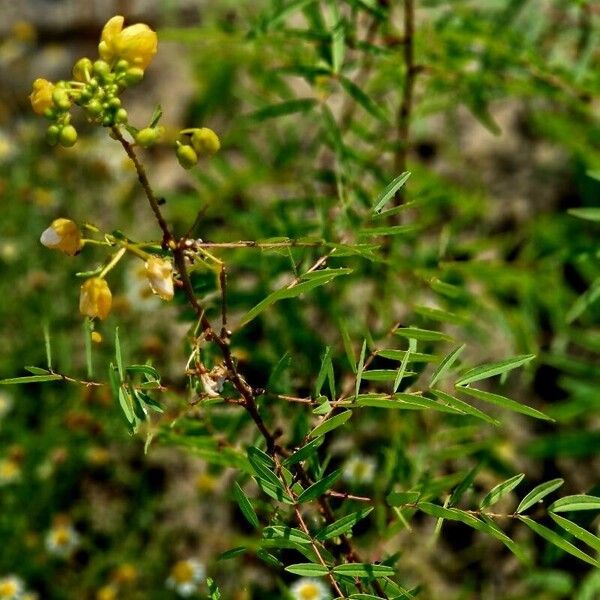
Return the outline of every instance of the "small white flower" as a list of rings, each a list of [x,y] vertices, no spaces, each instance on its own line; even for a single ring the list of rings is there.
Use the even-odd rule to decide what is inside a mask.
[[[0,600],[20,600],[24,591],[24,585],[22,580],[18,577],[14,575],[8,575],[0,578]]]
[[[373,458],[362,455],[354,455],[345,462],[343,469],[343,477],[348,481],[360,484],[367,484],[372,482],[374,478],[376,469],[376,462]]]
[[[179,595],[183,597],[189,597],[198,591],[198,587],[205,577],[205,569],[202,563],[196,559],[193,558],[179,561],[172,567],[169,577],[166,581],[166,587],[173,590]]]
[[[45,542],[48,552],[60,558],[69,558],[80,545],[80,537],[76,530],[68,523],[64,524],[61,523],[52,527],[46,536]]]
[[[318,579],[306,578],[301,578],[291,586],[290,591],[294,599],[295,600],[326,600],[330,598],[330,594],[326,585]]]

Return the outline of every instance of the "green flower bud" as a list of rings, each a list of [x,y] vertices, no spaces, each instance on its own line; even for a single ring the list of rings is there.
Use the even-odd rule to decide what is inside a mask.
[[[47,130],[46,135],[46,139],[49,144],[53,146],[58,142],[58,137],[60,132],[60,128],[56,125],[50,125]]]
[[[88,83],[90,90],[94,91],[98,89],[99,85],[99,83],[97,79],[96,78],[92,78]]]
[[[116,109],[120,108],[121,106],[121,101],[118,97],[114,97],[109,100],[108,104],[109,108]]]
[[[100,115],[103,111],[103,107],[99,101],[94,99],[90,102],[85,107],[87,111],[92,117],[96,117]]]
[[[67,147],[72,147],[76,143],[77,139],[77,132],[75,128],[71,125],[65,125],[60,132],[59,137],[59,141],[62,146]]]
[[[115,116],[115,121],[118,123],[126,123],[128,119],[128,114],[126,110],[122,108],[121,108],[116,111]]]
[[[93,70],[95,75],[102,79],[106,79],[109,74],[111,73],[111,69],[109,64],[102,60],[98,60],[93,63]]]
[[[135,136],[136,142],[141,146],[145,148],[150,148],[157,140],[159,131],[155,128],[148,127],[139,131]]]
[[[72,73],[75,80],[81,82],[86,82],[90,78],[92,71],[93,66],[92,61],[88,58],[81,58],[74,65]]]
[[[54,90],[52,95],[52,99],[56,107],[64,111],[71,109],[71,102],[66,91],[63,89],[59,88]]]
[[[219,138],[215,132],[208,128],[199,128],[194,131],[191,138],[192,145],[199,156],[208,155],[213,155],[219,150],[221,146]]]
[[[198,157],[195,151],[191,146],[187,145],[183,145],[179,144],[177,148],[176,153],[177,158],[180,165],[185,169],[190,169],[195,166],[198,160]]]
[[[123,59],[121,59],[116,63],[115,68],[116,73],[121,73],[125,72],[129,69],[130,65],[128,61]]]
[[[114,125],[114,119],[113,115],[105,115],[102,121],[102,125],[105,127],[110,127]]]
[[[93,95],[91,91],[87,87],[85,88],[84,88],[79,97],[79,101],[80,103],[84,104],[90,101]]]
[[[140,68],[135,67],[127,70],[124,76],[123,81],[128,85],[133,85],[139,83],[143,79],[144,75],[144,71]]]

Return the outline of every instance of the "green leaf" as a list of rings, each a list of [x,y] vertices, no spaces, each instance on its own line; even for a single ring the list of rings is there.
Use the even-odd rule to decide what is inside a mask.
[[[62,376],[57,374],[49,374],[45,375],[35,375],[11,378],[0,380],[0,385],[8,385],[23,384],[45,382],[50,381],[63,380]]]
[[[115,329],[115,354],[116,362],[121,383],[124,381],[124,376],[125,372],[123,364],[122,356],[122,352],[119,337],[119,329],[117,326]]]
[[[581,316],[586,311],[588,307],[595,303],[600,297],[600,278],[597,278],[592,284],[589,289],[580,296],[577,299],[567,313],[566,320],[569,324],[573,322]]]
[[[358,511],[341,518],[319,530],[315,536],[317,540],[323,541],[346,533],[352,529],[355,524],[370,514],[374,508],[370,507],[365,509]]]
[[[369,579],[386,577],[395,575],[395,571],[391,566],[377,564],[355,563],[349,563],[333,566],[333,574],[351,577],[365,578]]]
[[[417,394],[401,393],[397,393],[391,396],[384,394],[363,394],[358,396],[356,400],[356,405],[362,407],[368,407],[388,409],[413,410],[431,409],[453,414],[462,414],[461,412],[440,402],[431,399]]]
[[[310,563],[299,563],[297,564],[293,564],[286,567],[285,566],[285,570],[293,574],[306,577],[317,577],[326,576],[329,572],[328,568],[322,565]]]
[[[524,474],[520,474],[514,476],[503,482],[495,486],[483,499],[480,504],[480,508],[484,509],[496,503],[503,497],[509,493],[521,483],[525,476]]]
[[[435,370],[432,376],[430,383],[430,387],[433,387],[453,365],[465,348],[466,344],[457,347],[453,350],[443,359]]]
[[[451,341],[452,337],[441,332],[412,327],[408,327],[406,328],[399,328],[394,331],[394,334],[402,337],[415,339],[421,341]]]
[[[456,385],[464,386],[473,382],[488,378],[494,376],[502,374],[526,364],[535,358],[535,355],[521,355],[497,362],[480,365],[467,371],[456,383]]]
[[[399,387],[402,380],[406,374],[406,370],[410,356],[410,354],[416,350],[417,344],[416,340],[409,338],[409,347],[404,357],[396,374],[392,388],[393,393],[396,393]]]
[[[528,517],[521,515],[518,518],[537,534],[555,546],[587,563],[599,568],[600,568],[600,563],[563,538],[563,536],[534,521]]]
[[[596,207],[585,207],[581,208],[568,209],[570,210],[566,211],[573,216],[583,219],[598,222],[600,222],[600,208]]]
[[[131,424],[135,424],[136,419],[133,407],[133,402],[131,397],[128,391],[124,387],[120,387],[118,393],[118,397],[119,403],[124,414],[127,420]]]
[[[320,396],[322,387],[332,368],[331,349],[328,345],[325,350],[321,363],[321,365],[315,384],[314,393],[315,397]],[[330,396],[334,399],[334,393]]]
[[[579,525],[555,513],[550,513],[551,518],[566,531],[593,549],[595,552],[600,553],[600,538],[585,529]]]
[[[318,102],[313,98],[304,98],[302,99],[295,99],[267,106],[257,110],[247,115],[246,118],[256,121],[262,121],[287,115],[300,112],[306,112],[312,109]]]
[[[243,546],[239,546],[234,548],[233,548],[222,553],[218,556],[216,560],[219,561],[229,560],[234,558],[240,555],[245,553],[247,551],[247,547]]]
[[[386,497],[386,501],[389,506],[395,507],[399,506],[416,504],[420,497],[420,492],[414,491],[409,491],[407,492],[392,492]]]
[[[298,496],[297,501],[299,504],[309,502],[319,497],[332,487],[342,474],[342,469],[337,469],[327,476],[311,485]]]
[[[443,323],[460,324],[464,324],[466,319],[448,311],[426,306],[415,306],[415,312],[431,320],[438,321]]]
[[[51,340],[48,322],[44,322],[43,327],[44,342],[45,346],[46,358],[47,366],[48,370],[52,370],[52,353]]]
[[[466,512],[456,508],[447,508],[427,502],[419,502],[417,508],[429,515],[437,518],[461,522],[476,529],[480,528],[481,521],[474,516]]]
[[[343,76],[339,76],[339,80],[342,86],[349,95],[370,114],[384,123],[389,123],[389,119],[383,109],[357,85],[349,79]]]
[[[51,373],[46,369],[35,366],[25,366],[24,369],[34,375],[46,375]]]
[[[374,202],[373,213],[379,213],[387,203],[406,182],[412,174],[410,172],[406,171],[391,181],[377,197]]]
[[[589,496],[587,495],[571,495],[558,499],[547,508],[551,512],[563,512],[587,510],[600,510],[600,497]]]
[[[315,288],[324,285],[328,283],[338,276],[350,274],[353,269],[341,268],[339,269],[323,269],[314,273],[306,274],[301,277],[299,282],[292,286],[282,288],[270,294],[244,315],[239,324],[244,326],[270,306],[280,300],[294,298]]]
[[[561,487],[564,483],[564,479],[557,478],[541,484],[533,488],[521,501],[516,511],[517,513],[521,513],[525,511],[542,500],[546,496]]]
[[[163,114],[162,106],[159,104],[157,104],[154,109],[151,117],[150,122],[148,127],[153,128],[157,126]]]
[[[458,389],[463,393],[483,401],[497,405],[512,411],[520,413],[538,419],[550,421],[554,421],[555,420],[542,412],[520,403],[500,395],[473,388],[460,386]]]
[[[439,361],[439,357],[435,355],[415,352],[411,352],[408,361],[410,363],[431,363]],[[377,355],[391,360],[402,361],[408,351],[392,349],[385,349],[377,352]]]
[[[255,511],[250,501],[238,483],[234,481],[233,490],[234,496],[242,513],[250,524],[255,528],[258,528],[260,523]]]
[[[401,235],[413,233],[419,230],[420,226],[416,224],[408,224],[404,225],[400,225],[376,227],[371,227],[363,228],[358,231],[358,235],[361,237],[380,236]]]
[[[346,410],[325,420],[318,425],[309,433],[309,437],[318,437],[324,435],[346,423],[351,418],[352,414],[352,410]]]
[[[216,584],[212,578],[208,577],[206,581],[209,591],[210,599],[213,600],[221,600],[221,595],[219,590]]]
[[[355,397],[358,396],[361,384],[362,376],[364,368],[365,357],[366,353],[366,343],[367,345],[366,338],[363,342],[359,359],[356,369],[355,393]]]
[[[316,438],[298,450],[290,456],[283,461],[283,466],[290,467],[304,460],[312,455],[322,444],[325,438],[321,436]]]
[[[399,369],[395,370],[389,369],[376,369],[364,371],[362,375],[362,381],[389,382],[395,382],[398,377],[399,373],[403,376],[402,377],[415,375],[415,371],[406,371],[402,372],[402,363]]]
[[[332,33],[332,64],[333,72],[337,74],[340,72],[344,61],[345,47],[345,28],[343,22],[339,22],[335,27]]]
[[[282,526],[268,526],[263,531],[263,537],[266,539],[283,539],[300,544],[312,544],[312,538],[300,530],[294,528]]]

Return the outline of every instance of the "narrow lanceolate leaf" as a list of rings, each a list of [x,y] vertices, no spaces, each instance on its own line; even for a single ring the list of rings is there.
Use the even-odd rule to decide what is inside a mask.
[[[350,96],[368,112],[376,118],[388,124],[389,120],[383,109],[368,95],[356,84],[344,76],[340,76],[339,80],[342,86]]]
[[[355,397],[358,396],[361,384],[362,376],[364,368],[365,357],[366,353],[366,338],[363,342],[359,359],[356,369],[355,393]]]
[[[120,379],[122,383],[124,380],[124,376],[125,370],[123,364],[122,355],[122,351],[120,343],[119,334],[119,329],[118,326],[115,330],[115,348],[116,362]]]
[[[299,563],[297,564],[293,564],[286,567],[285,570],[293,574],[301,576],[310,577],[318,577],[327,575],[329,571],[327,567],[319,564],[307,563]]]
[[[491,403],[509,410],[520,413],[533,418],[550,421],[555,421],[552,418],[540,411],[500,395],[477,389],[468,387],[459,386],[460,391],[468,395],[476,398],[485,402]]]
[[[392,389],[393,393],[396,393],[399,387],[402,380],[406,374],[406,370],[411,353],[415,351],[417,347],[417,340],[410,338],[409,341],[409,347],[403,359],[394,379],[393,387]]]
[[[551,518],[566,531],[593,549],[595,552],[600,553],[600,538],[585,529],[579,525],[555,513],[550,513]]]
[[[349,420],[352,415],[352,410],[346,410],[330,418],[325,420],[314,428],[309,435],[311,437],[319,437],[341,426]]]
[[[462,345],[457,347],[448,354],[440,363],[434,372],[431,379],[430,386],[433,387],[444,375],[452,366],[466,347],[466,343]]]
[[[493,505],[519,485],[525,475],[523,474],[519,474],[495,486],[483,499],[480,504],[480,508],[483,509]]]
[[[327,376],[332,363],[331,354],[331,349],[328,345],[325,350],[322,360],[320,370],[316,379],[314,391],[315,397],[321,396],[321,390]]]
[[[327,476],[311,485],[298,496],[297,501],[299,503],[309,502],[319,497],[332,487],[342,474],[342,469],[337,469]]]
[[[414,310],[418,314],[432,320],[444,323],[461,324],[465,322],[464,318],[454,313],[442,309],[425,306],[416,306]]]
[[[324,437],[318,437],[313,440],[298,450],[289,457],[283,461],[284,466],[289,467],[302,461],[314,454],[318,448],[324,441]]]
[[[387,203],[406,182],[410,178],[411,173],[407,171],[397,177],[385,187],[383,191],[379,194],[374,203],[373,212],[376,213],[380,212]]]
[[[395,570],[391,567],[386,565],[380,565],[360,563],[350,563],[346,564],[343,564],[333,567],[333,574],[362,578],[378,578],[392,576],[395,574]]]
[[[236,481],[234,484],[233,493],[242,513],[248,521],[253,527],[258,528],[259,524],[258,518],[250,501],[242,489]]]
[[[568,213],[576,217],[592,221],[600,222],[600,208],[594,207],[585,207],[581,208],[568,209]]]
[[[391,396],[383,394],[364,394],[357,396],[356,405],[362,407],[368,407],[388,409],[411,410],[433,409],[442,412],[453,414],[464,414],[464,413],[435,400],[420,395],[407,393],[397,393]]]
[[[415,352],[411,352],[408,361],[410,363],[431,363],[440,361],[437,355]],[[391,360],[402,361],[408,351],[393,349],[385,349],[377,352],[377,355]]]
[[[395,507],[416,504],[418,501],[420,496],[420,492],[414,491],[409,491],[407,492],[392,492],[386,497],[386,501],[389,506]]]
[[[447,405],[471,416],[478,418],[495,426],[499,426],[500,422],[482,411],[455,397],[440,390],[430,390],[436,397]]]
[[[353,269],[343,268],[337,269],[324,269],[311,273],[307,273],[301,277],[299,281],[290,287],[286,286],[270,294],[255,306],[242,317],[240,324],[243,326],[255,318],[271,305],[281,300],[295,298],[311,290],[328,283],[338,276],[350,274]]]
[[[550,505],[548,510],[552,512],[565,512],[587,510],[600,510],[600,497],[597,497],[585,495],[572,495],[561,498]]]
[[[365,509],[358,511],[337,520],[333,523],[321,529],[316,535],[316,539],[323,541],[346,533],[350,531],[356,523],[363,519],[371,513],[374,507],[370,507]]]
[[[548,528],[538,523],[527,517],[520,515],[519,519],[541,537],[557,547],[587,563],[600,568],[600,562],[591,557],[569,542],[564,539],[563,536]]]
[[[303,99],[296,99],[267,106],[257,110],[247,115],[247,118],[257,121],[263,121],[269,119],[300,112],[306,112],[313,108],[317,102],[314,98],[305,98]]]
[[[480,365],[467,371],[455,384],[463,386],[471,383],[477,381],[505,373],[509,371],[524,365],[534,359],[536,355],[520,355],[497,362]]]
[[[524,512],[531,507],[539,502],[545,497],[562,486],[564,484],[564,480],[560,478],[557,478],[541,484],[532,489],[521,501],[516,511],[518,513]]]
[[[282,526],[268,526],[263,531],[263,537],[266,539],[283,539],[300,544],[311,544],[312,542],[311,537],[300,530],[293,528]]]
[[[405,328],[399,328],[394,331],[394,334],[403,337],[415,339],[421,341],[451,341],[453,337],[438,331],[429,330],[413,327],[409,327]]]
[[[35,375],[12,378],[0,380],[0,385],[9,385],[20,384],[35,383],[51,381],[61,380],[63,376],[56,374],[49,374],[45,375]]]
[[[447,508],[427,502],[420,502],[417,506],[418,509],[436,518],[462,522],[463,523],[477,529],[480,527],[481,521],[476,517],[462,510],[455,508]]]

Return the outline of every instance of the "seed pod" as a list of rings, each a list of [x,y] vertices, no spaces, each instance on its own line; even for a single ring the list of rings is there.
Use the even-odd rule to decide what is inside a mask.
[[[195,151],[191,146],[187,145],[182,145],[180,144],[177,148],[176,153],[179,163],[184,169],[188,170],[195,166],[198,160],[198,157]]]
[[[76,143],[78,135],[76,129],[71,125],[65,125],[60,132],[59,137],[59,141],[62,146],[67,147],[72,147]]]

